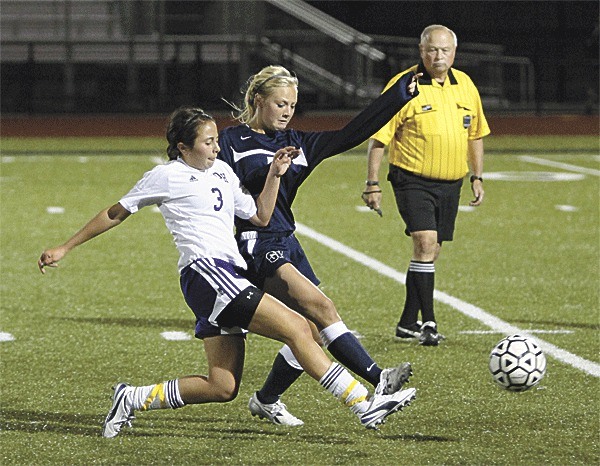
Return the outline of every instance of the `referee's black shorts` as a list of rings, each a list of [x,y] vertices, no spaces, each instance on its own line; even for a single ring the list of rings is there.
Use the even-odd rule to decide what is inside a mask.
[[[445,241],[452,241],[459,204],[463,179],[451,181],[426,179],[390,164],[388,178],[393,188],[399,212],[406,225],[405,233],[410,236],[411,232],[429,230],[438,231],[438,243]]]

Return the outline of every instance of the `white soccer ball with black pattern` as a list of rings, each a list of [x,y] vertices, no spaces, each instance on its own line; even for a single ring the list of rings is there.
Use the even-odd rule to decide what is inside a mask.
[[[503,388],[512,391],[524,391],[529,389],[539,383],[544,376],[546,371],[546,358],[539,346],[532,340],[519,335],[512,335],[501,340],[493,349],[490,354],[489,361],[489,368],[494,381]]]

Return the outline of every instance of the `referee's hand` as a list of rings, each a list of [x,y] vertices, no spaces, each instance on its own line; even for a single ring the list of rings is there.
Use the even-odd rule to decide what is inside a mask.
[[[471,188],[473,193],[475,197],[469,204],[471,206],[478,206],[482,204],[484,197],[484,193],[483,184],[480,180],[476,180],[471,184]]]
[[[381,204],[382,192],[381,188],[377,185],[375,186],[366,186],[361,196],[362,199],[365,203],[370,209],[375,211],[382,218],[382,211],[380,207]]]

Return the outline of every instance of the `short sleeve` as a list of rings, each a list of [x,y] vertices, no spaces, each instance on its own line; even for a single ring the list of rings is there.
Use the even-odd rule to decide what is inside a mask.
[[[143,176],[127,194],[121,198],[119,202],[125,209],[132,213],[136,212],[142,208],[149,205],[159,205],[169,197],[168,178],[163,166],[158,166],[144,174]]]

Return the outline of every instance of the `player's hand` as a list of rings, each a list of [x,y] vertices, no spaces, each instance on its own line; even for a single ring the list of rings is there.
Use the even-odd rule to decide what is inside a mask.
[[[300,150],[290,146],[283,148],[278,150],[274,156],[272,164],[270,169],[273,175],[277,177],[283,176],[286,172],[291,164],[292,160],[300,154]]]
[[[377,185],[375,186],[367,186],[363,192],[361,196],[363,201],[370,209],[375,211],[382,218],[382,211],[380,207],[381,204],[382,192],[381,188]]]
[[[58,267],[58,262],[64,257],[67,252],[65,248],[61,247],[57,247],[43,251],[38,262],[38,267],[41,273],[45,275],[45,267]]]
[[[420,78],[423,76],[423,73],[419,73],[412,76],[411,82],[408,85],[408,90],[409,94],[414,95],[415,91],[417,90],[418,80]]]
[[[471,184],[471,188],[475,198],[471,201],[469,203],[470,206],[478,206],[482,204],[484,197],[484,193],[483,184],[480,180],[476,180]]]

